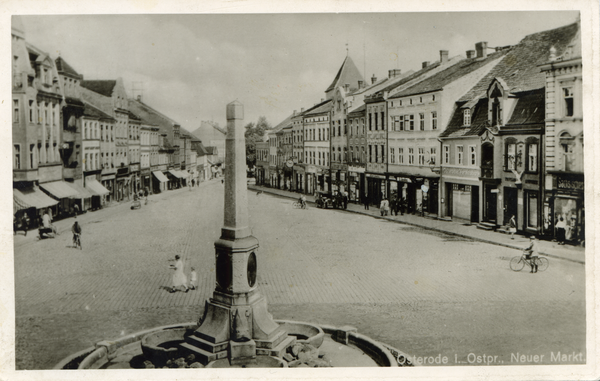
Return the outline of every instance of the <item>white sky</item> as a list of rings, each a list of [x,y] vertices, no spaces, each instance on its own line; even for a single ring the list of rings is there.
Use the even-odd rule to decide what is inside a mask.
[[[527,34],[562,26],[575,21],[579,12],[573,11],[512,12],[299,14],[191,15],[112,15],[22,16],[27,41],[55,57],[59,54],[86,79],[111,79],[122,77],[131,96],[132,82],[143,81],[144,101],[178,121],[188,130],[194,131],[202,120],[214,120],[225,126],[225,104],[237,99],[245,105],[245,122],[255,121],[263,114],[273,126],[294,111],[309,107],[320,101],[344,59],[348,42],[350,55],[361,72],[366,68],[366,78],[387,76],[388,69],[419,70],[423,61],[439,60],[439,50],[449,50],[449,56],[462,55],[480,41],[487,41],[491,47],[515,44]]]

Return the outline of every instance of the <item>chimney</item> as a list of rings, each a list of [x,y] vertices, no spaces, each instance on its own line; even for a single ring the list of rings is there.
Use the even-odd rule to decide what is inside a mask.
[[[376,76],[375,75],[374,73],[373,76],[372,75],[371,79],[373,85],[377,80]]]
[[[142,95],[140,94],[141,95],[137,95],[137,100],[141,102],[142,100]]]
[[[444,63],[448,61],[448,50],[440,50],[440,63]]]
[[[475,50],[467,50],[466,53],[466,55],[468,59],[473,58],[475,58]]]
[[[479,58],[483,58],[487,57],[487,42],[477,42],[475,46],[477,53],[477,57]]]
[[[401,70],[399,69],[392,69],[388,71],[388,74],[390,79],[396,77],[396,76],[400,76],[401,72]]]
[[[344,88],[345,92],[348,92],[349,90],[349,86],[351,85],[347,83],[345,85],[344,83]]]
[[[394,70],[389,70],[388,72],[388,76],[389,78],[393,78],[394,74]]]
[[[360,80],[358,82],[358,88],[360,89],[364,87],[364,81]]]
[[[430,62],[431,61],[425,61],[423,62],[422,63],[422,68],[425,68],[429,66]]]

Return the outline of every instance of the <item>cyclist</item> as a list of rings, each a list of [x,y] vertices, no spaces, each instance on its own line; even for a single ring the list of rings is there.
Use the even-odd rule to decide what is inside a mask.
[[[75,220],[73,226],[72,225],[73,241],[75,243],[79,243],[79,247],[81,248],[80,238],[79,238],[82,232],[81,226],[79,224],[75,216]]]
[[[299,200],[301,207],[302,208],[306,209],[307,204],[306,203],[306,198],[304,194],[302,194],[299,199]]]
[[[527,248],[524,250],[525,254],[526,260],[528,260],[531,265],[531,273],[536,273],[538,269],[538,265],[537,265],[536,261],[538,257],[538,243],[535,236],[531,236],[530,238],[530,242]]]

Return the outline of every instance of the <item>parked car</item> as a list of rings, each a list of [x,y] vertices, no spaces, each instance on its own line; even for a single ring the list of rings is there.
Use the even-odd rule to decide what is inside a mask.
[[[337,207],[334,197],[330,193],[324,192],[317,192],[316,198],[315,201],[317,207],[326,209],[329,207],[333,208]]]

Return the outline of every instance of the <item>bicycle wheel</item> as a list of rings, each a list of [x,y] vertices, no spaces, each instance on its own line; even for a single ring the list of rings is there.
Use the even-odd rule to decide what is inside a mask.
[[[522,256],[516,256],[512,258],[510,262],[510,266],[511,270],[516,271],[521,271],[523,268],[525,264],[524,260],[523,260]]]
[[[549,264],[549,260],[547,258],[543,257],[539,257],[536,261],[537,267],[538,265],[537,271],[543,272],[544,271],[548,268]]]
[[[300,208],[300,204],[298,202],[294,202],[293,205],[294,208]]]

